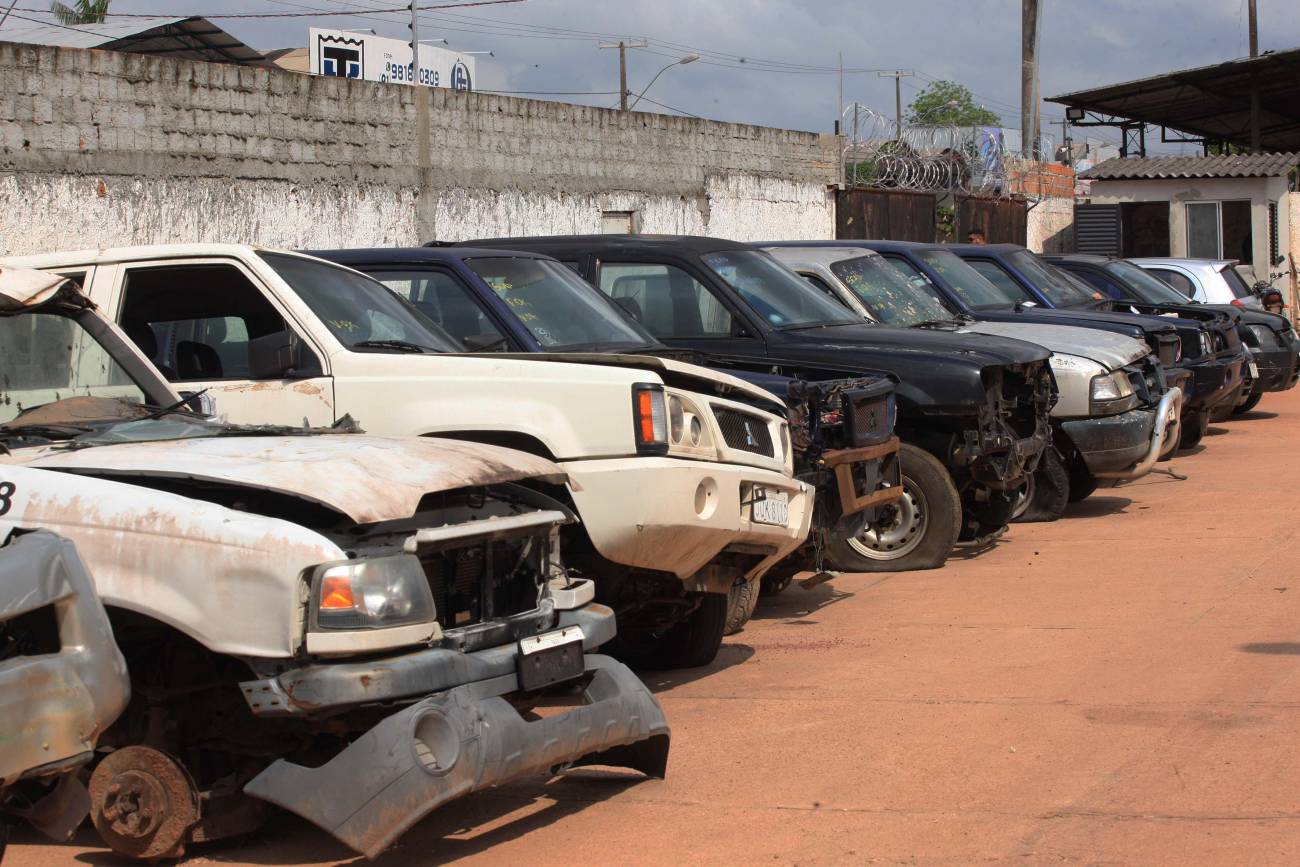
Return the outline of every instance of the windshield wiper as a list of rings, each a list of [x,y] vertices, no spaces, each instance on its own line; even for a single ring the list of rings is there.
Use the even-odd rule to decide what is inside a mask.
[[[145,416],[140,420],[155,419],[174,412],[183,412],[192,415],[199,415],[190,405],[189,407],[190,402],[210,391],[210,386],[183,398],[177,402],[165,407],[160,407],[155,409]]]
[[[425,347],[408,341],[395,339],[384,339],[380,340],[370,340],[360,341],[352,344],[352,348],[364,348],[391,349],[403,352],[420,353],[435,351],[430,347]]]
[[[916,328],[949,327],[960,327],[964,321],[954,318],[939,319],[928,320],[909,326]]]

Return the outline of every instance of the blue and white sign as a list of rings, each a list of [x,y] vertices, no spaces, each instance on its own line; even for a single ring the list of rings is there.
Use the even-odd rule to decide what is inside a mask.
[[[310,62],[309,69],[312,74],[393,83],[403,83],[470,91],[475,74],[474,57],[435,46],[422,45],[418,48],[420,61],[418,76],[413,68],[410,43],[401,40],[360,33],[309,27]]]

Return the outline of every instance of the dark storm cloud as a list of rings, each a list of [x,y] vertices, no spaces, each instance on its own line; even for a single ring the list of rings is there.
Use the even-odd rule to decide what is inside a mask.
[[[495,58],[480,57],[478,84],[513,91],[616,91],[618,52],[598,49],[596,38],[535,38],[504,35],[508,25],[540,25],[668,41],[730,55],[832,67],[841,51],[847,68],[905,68],[924,74],[904,81],[904,104],[931,78],[949,78],[968,85],[979,102],[1002,115],[1007,125],[1018,126],[1020,4],[1014,0],[920,0],[900,4],[854,0],[625,0],[527,0],[522,3],[466,9],[457,21],[434,12],[422,16],[421,35],[447,38],[454,48],[494,50]],[[1149,0],[1139,2],[1042,0],[1042,96],[1230,59],[1246,54],[1244,2]],[[701,61],[665,72],[647,96],[660,103],[706,117],[815,130],[828,130],[835,115],[838,83],[834,74],[795,74],[728,68],[706,55]],[[113,0],[113,11],[173,14],[398,6],[401,0],[294,0],[285,3],[244,0]],[[265,49],[305,44],[309,19],[269,20],[219,19],[218,23],[254,47]],[[1300,46],[1300,21],[1278,0],[1260,0],[1261,42],[1263,49]],[[870,72],[845,76],[845,102],[856,100],[892,115],[893,82]],[[690,49],[656,46],[650,51],[629,51],[629,85],[636,92],[661,68]],[[401,15],[316,19],[319,26],[373,28],[382,35],[404,38],[408,33]],[[553,98],[613,106],[616,94]],[[1061,114],[1055,106],[1044,106],[1045,121]]]

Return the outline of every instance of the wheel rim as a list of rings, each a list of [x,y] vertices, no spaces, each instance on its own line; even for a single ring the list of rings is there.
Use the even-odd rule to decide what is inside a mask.
[[[848,540],[849,547],[864,557],[875,560],[897,560],[912,552],[923,540],[928,523],[929,510],[925,496],[907,476],[902,477],[903,492],[901,497],[892,504],[893,519],[879,529],[869,525],[858,535]]]
[[[1035,473],[1030,473],[1025,476],[1020,486],[1016,489],[1011,516],[1011,520],[1015,520],[1021,517],[1027,512],[1036,492],[1036,486]]]

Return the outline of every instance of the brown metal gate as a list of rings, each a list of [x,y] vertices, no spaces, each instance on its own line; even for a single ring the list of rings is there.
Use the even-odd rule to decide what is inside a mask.
[[[1027,236],[1027,201],[1021,198],[996,199],[968,196],[957,196],[955,222],[957,231],[956,242],[966,242],[971,231],[977,229],[983,232],[988,243],[1011,243],[1025,245]]]
[[[929,193],[857,188],[838,191],[836,199],[836,238],[847,240],[890,240],[932,243],[936,241],[936,195]]]

